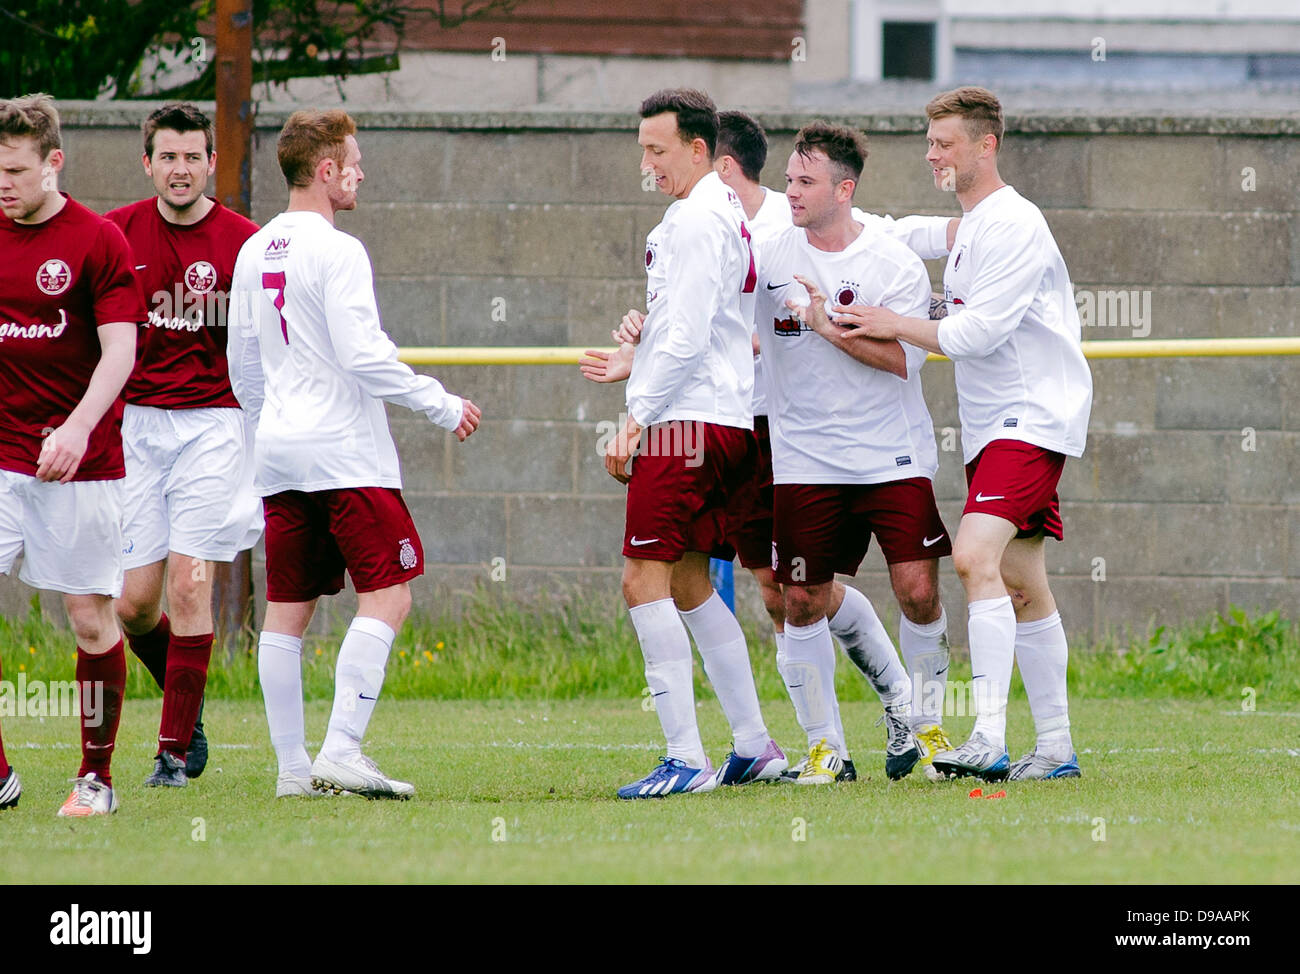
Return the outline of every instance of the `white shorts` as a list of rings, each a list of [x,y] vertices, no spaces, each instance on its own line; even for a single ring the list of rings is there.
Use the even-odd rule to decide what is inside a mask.
[[[124,483],[123,562],[127,570],[162,561],[171,552],[215,562],[231,562],[239,551],[253,547],[263,528],[261,502],[253,492],[251,455],[247,448],[243,411],[229,407],[169,409],[126,404],[122,428],[126,476]]]
[[[24,555],[19,578],[34,588],[77,595],[96,594],[119,597],[123,583],[121,521],[123,480],[88,481],[67,483],[43,482],[30,475],[0,469],[0,573],[8,575],[18,554]]]

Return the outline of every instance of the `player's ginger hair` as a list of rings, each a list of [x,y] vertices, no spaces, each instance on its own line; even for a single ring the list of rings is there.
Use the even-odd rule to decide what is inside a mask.
[[[1005,127],[1002,107],[997,97],[987,89],[975,86],[965,86],[939,94],[926,105],[926,115],[931,120],[954,115],[963,119],[968,135],[977,142],[990,133],[996,137],[995,151],[1000,151]]]
[[[0,141],[8,143],[17,138],[30,138],[34,140],[41,159],[46,159],[53,150],[61,148],[60,118],[53,97],[45,93],[35,93],[12,99],[0,100]]]
[[[295,111],[285,123],[277,142],[277,156],[280,167],[290,188],[303,188],[311,185],[317,164],[323,159],[331,158],[342,168],[345,155],[345,138],[356,134],[357,126],[351,117],[342,109],[320,110]]]

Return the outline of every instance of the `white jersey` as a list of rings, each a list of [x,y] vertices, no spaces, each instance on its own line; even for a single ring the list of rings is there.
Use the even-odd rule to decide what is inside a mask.
[[[280,214],[245,242],[236,262],[229,308],[228,357],[232,388],[255,431],[254,464],[255,489],[261,497],[288,490],[312,491],[369,486],[401,488],[399,460],[388,427],[383,399],[426,414],[434,424],[454,430],[462,420],[463,400],[447,393],[436,379],[416,374],[397,358],[397,349],[382,329],[376,305],[370,260],[363,244],[315,212],[297,211]]]
[[[933,249],[934,234],[938,233],[940,252],[932,256],[946,256],[946,234],[950,217],[908,217],[898,221],[888,215],[876,215],[853,206],[851,213],[854,220],[866,227],[888,234],[918,253]],[[764,187],[764,200],[754,218],[748,224],[758,266],[762,265],[764,245],[793,225],[788,198],[782,193]],[[766,387],[762,375],[762,354],[755,356],[753,410],[754,416],[767,415]],[[752,319],[756,327],[758,323],[754,314],[755,294],[744,294],[741,301],[748,321]]]
[[[762,267],[764,246],[792,225],[791,209],[786,194],[765,188],[763,202],[753,218],[747,221],[758,268]],[[755,416],[767,415],[767,394],[762,372],[762,354],[754,357],[754,387],[752,403],[752,410]],[[742,294],[742,303],[747,321],[757,325],[755,314],[757,291]]]
[[[688,197],[671,204],[662,221],[647,237],[647,311],[626,391],[628,413],[641,426],[673,420],[706,422],[752,430],[753,356],[750,325],[741,308],[742,289],[753,290],[756,275],[740,200],[712,171],[694,186]]]
[[[919,373],[927,355],[923,350],[902,342],[907,365],[906,380],[857,361],[800,323],[784,305],[787,298],[806,304],[809,294],[791,278],[795,272],[813,279],[833,303],[884,306],[904,316],[927,317],[931,292],[928,275],[921,259],[883,229],[884,220],[868,219],[858,237],[842,252],[826,252],[810,246],[805,229],[792,227],[765,247],[759,277],[759,320],[769,397],[769,423],[775,484],[874,484],[916,477],[933,478],[938,462],[933,424],[922,394]]]
[[[938,324],[938,341],[943,352],[954,361],[965,462],[970,462],[994,439],[1015,439],[1074,457],[1084,451],[1092,397],[1092,377],[1080,346],[1081,328],[1072,288],[1063,258],[1039,208],[1006,185],[983,199],[962,217],[943,279],[949,315]]]

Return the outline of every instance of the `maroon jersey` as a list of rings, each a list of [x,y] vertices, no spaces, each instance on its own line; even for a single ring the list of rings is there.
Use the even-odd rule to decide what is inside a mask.
[[[235,261],[242,245],[259,227],[216,202],[205,217],[193,225],[175,225],[162,218],[154,197],[109,212],[106,216],[122,228],[132,249],[135,269],[149,307],[148,326],[140,331],[136,365],[123,393],[128,403],[171,409],[239,406],[230,388],[226,354],[226,308]]]
[[[97,328],[110,322],[144,322],[147,311],[132,271],[130,250],[118,227],[65,195],[65,205],[53,218],[36,225],[19,224],[0,214],[0,388],[0,468],[34,476],[44,436],[62,425],[83,397],[102,354]],[[74,481],[119,479],[124,476],[121,432],[122,403],[120,397],[93,430]]]

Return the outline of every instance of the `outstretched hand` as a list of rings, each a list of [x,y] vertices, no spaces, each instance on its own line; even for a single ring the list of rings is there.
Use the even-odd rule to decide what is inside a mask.
[[[599,383],[611,383],[625,380],[629,377],[635,350],[633,345],[624,343],[613,353],[590,349],[585,351],[579,363],[582,374],[588,380]]]

